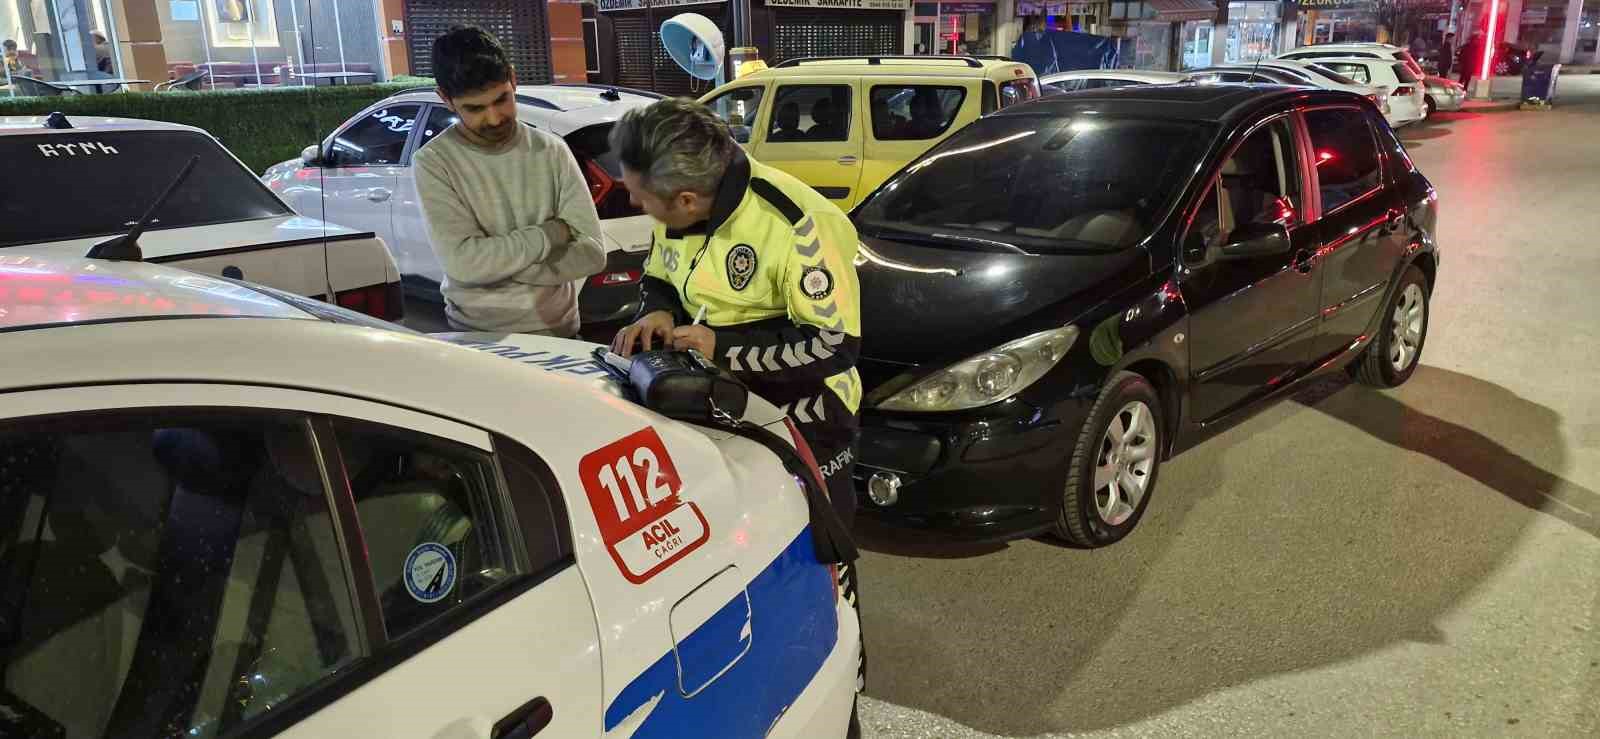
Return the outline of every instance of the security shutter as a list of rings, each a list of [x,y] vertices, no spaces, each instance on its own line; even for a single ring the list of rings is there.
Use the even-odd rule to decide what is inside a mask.
[[[406,0],[406,16],[412,74],[425,77],[433,77],[431,53],[434,40],[455,25],[476,25],[496,36],[507,51],[516,70],[519,83],[530,84],[550,83],[552,71],[546,3],[523,0]]]
[[[901,11],[848,11],[801,8],[773,8],[773,58],[779,61],[803,57],[838,56],[894,55],[903,53],[904,15]]]
[[[671,58],[659,41],[659,28],[664,21],[683,13],[698,13],[715,22],[727,38],[729,34],[726,4],[713,5],[699,5],[653,11],[647,15],[644,11],[612,12],[614,38],[611,47],[616,53],[617,85],[650,90],[669,96],[695,96],[709,91],[715,84],[710,81],[692,80]],[[651,71],[652,64],[655,69],[653,86]]]

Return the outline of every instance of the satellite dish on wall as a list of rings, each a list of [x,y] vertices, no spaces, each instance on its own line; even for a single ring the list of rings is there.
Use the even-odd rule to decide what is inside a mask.
[[[700,80],[714,81],[718,86],[724,82],[723,61],[725,53],[725,43],[722,33],[715,23],[702,14],[681,14],[663,22],[660,31],[661,42],[673,60],[690,76]]]

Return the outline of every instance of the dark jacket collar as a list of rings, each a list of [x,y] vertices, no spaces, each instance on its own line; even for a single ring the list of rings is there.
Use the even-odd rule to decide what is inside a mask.
[[[666,229],[666,238],[677,239],[691,233],[713,233],[729,219],[745,198],[751,177],[751,168],[749,160],[741,147],[735,147],[734,154],[714,196],[711,212],[707,220],[690,226],[680,231],[671,229]]]

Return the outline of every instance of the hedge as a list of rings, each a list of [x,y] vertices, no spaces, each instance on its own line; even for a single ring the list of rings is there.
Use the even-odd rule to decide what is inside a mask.
[[[304,147],[318,142],[338,125],[369,104],[407,88],[431,85],[431,80],[419,78],[397,78],[389,82],[372,85],[299,87],[153,93],[126,93],[49,97],[0,98],[0,116],[38,116],[58,111],[70,116],[102,116],[155,120],[195,126],[210,132],[255,172],[260,173],[276,162],[297,158]]]

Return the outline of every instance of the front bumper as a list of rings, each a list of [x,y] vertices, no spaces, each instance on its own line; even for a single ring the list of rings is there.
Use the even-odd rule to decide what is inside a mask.
[[[1089,402],[1067,400],[1045,409],[1015,399],[978,414],[882,414],[867,410],[863,415],[858,460],[854,474],[860,515],[892,527],[937,531],[963,539],[1002,540],[1028,536],[1049,528],[1055,520],[1073,447],[1089,409]],[[873,474],[895,474],[900,480],[898,501],[889,506],[876,505],[868,496],[867,486]]]

